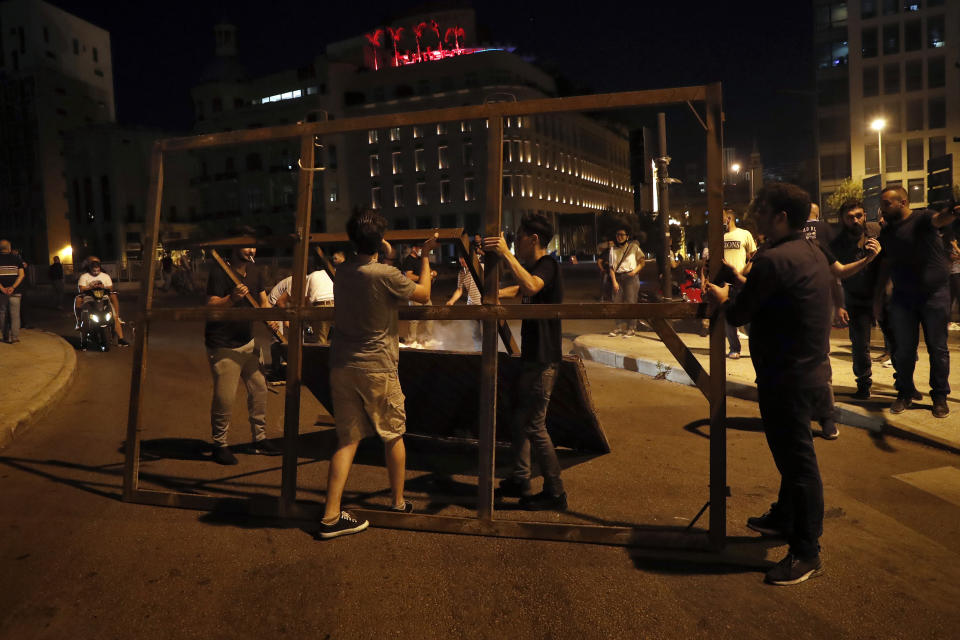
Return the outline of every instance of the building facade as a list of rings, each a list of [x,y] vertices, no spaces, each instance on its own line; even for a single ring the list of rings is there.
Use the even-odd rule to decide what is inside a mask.
[[[926,172],[928,159],[953,154],[955,164],[960,153],[960,3],[953,0],[814,0],[818,133],[821,202],[825,202],[845,177],[858,180],[880,174],[883,185],[899,184],[908,190],[912,206],[925,206],[927,198]]]
[[[29,261],[43,263],[58,255],[69,264],[72,260],[71,231],[64,149],[65,140],[71,131],[96,123],[114,122],[115,114],[110,39],[106,31],[40,0],[7,0],[0,4],[0,164],[0,231],[21,248]]]

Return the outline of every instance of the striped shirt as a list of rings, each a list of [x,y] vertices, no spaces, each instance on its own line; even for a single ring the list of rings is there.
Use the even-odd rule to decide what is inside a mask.
[[[19,270],[24,268],[24,264],[20,257],[12,253],[2,253],[0,256],[0,285],[7,287],[13,286],[19,274]]]
[[[467,295],[467,305],[476,305],[481,304],[481,295],[476,283],[467,268],[462,268],[458,274],[457,289],[463,289]]]

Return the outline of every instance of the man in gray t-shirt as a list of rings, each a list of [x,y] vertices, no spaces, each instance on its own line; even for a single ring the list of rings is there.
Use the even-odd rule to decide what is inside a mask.
[[[359,443],[364,437],[376,435],[383,440],[394,511],[412,512],[412,504],[404,500],[405,450],[402,436],[405,431],[404,399],[397,373],[399,353],[398,322],[398,304],[407,300],[428,304],[430,298],[431,278],[415,284],[393,266],[379,264],[380,253],[389,254],[391,248],[382,238],[387,225],[385,218],[372,210],[356,212],[347,222],[347,233],[357,250],[356,258],[338,267],[334,287],[334,328],[330,358],[330,381],[338,444],[329,467],[325,510],[318,537],[327,539],[362,531],[370,524],[341,509],[342,493]],[[424,272],[429,270],[428,256],[436,245],[437,234],[423,244],[421,261]]]

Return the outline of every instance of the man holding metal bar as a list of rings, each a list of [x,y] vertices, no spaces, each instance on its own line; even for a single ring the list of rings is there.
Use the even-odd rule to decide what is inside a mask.
[[[546,427],[546,414],[562,356],[561,341],[561,321],[557,319],[522,320],[521,333],[521,373],[515,385],[512,426],[514,467],[512,473],[500,483],[499,495],[506,497],[519,497],[521,508],[532,510],[548,510],[563,511],[567,510],[567,498],[561,478],[561,469],[554,446]],[[563,302],[563,283],[559,263],[545,251],[555,231],[544,214],[527,213],[522,217],[515,241],[516,257],[510,251],[504,236],[488,237],[483,240],[483,250],[501,255],[519,284],[499,290],[500,297],[513,297],[522,293],[524,304],[558,304]],[[544,479],[542,492],[531,495],[531,449]]]
[[[727,320],[733,327],[751,322],[751,358],[756,369],[759,406],[767,441],[781,478],[779,496],[766,515],[748,519],[746,526],[765,535],[785,536],[790,544],[787,556],[765,574],[767,583],[792,586],[821,572],[820,547],[824,508],[822,483],[809,424],[830,393],[831,369],[829,355],[833,309],[822,301],[829,300],[834,278],[823,250],[800,234],[810,208],[810,196],[798,186],[776,182],[762,187],[756,198],[757,230],[768,238],[768,246],[757,256],[738,296],[730,301],[729,285],[705,284],[708,301],[725,306]]]
[[[394,267],[379,263],[379,254],[389,254],[392,248],[382,239],[388,222],[374,210],[361,210],[353,214],[347,224],[347,233],[357,250],[357,256],[339,267],[334,285],[334,325],[330,361],[330,384],[335,416],[338,445],[329,466],[325,512],[317,535],[323,540],[360,532],[367,528],[369,522],[341,509],[342,494],[359,442],[366,437],[376,435],[383,440],[394,511],[405,513],[412,512],[412,504],[404,499],[405,448],[402,436],[406,429],[405,401],[398,377],[399,344],[397,303],[407,299],[426,305],[430,301],[431,277],[415,284]],[[421,273],[430,273],[429,255],[436,245],[438,235],[434,233],[420,248]]]
[[[205,326],[205,342],[214,383],[211,410],[211,427],[214,446],[212,460],[222,465],[234,465],[239,462],[226,444],[238,380],[242,378],[247,390],[247,400],[254,452],[265,455],[280,455],[283,451],[266,439],[266,419],[267,385],[261,368],[262,362],[260,350],[253,337],[253,322],[249,321],[208,321]],[[237,279],[236,283],[220,266],[212,266],[207,287],[207,306],[226,308],[238,306],[251,306],[247,299],[251,294],[262,309],[271,307],[265,291],[262,271],[254,264],[256,247],[234,248],[228,267]],[[270,323],[276,331],[279,323]]]

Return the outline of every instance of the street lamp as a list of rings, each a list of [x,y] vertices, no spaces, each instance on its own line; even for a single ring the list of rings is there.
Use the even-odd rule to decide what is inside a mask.
[[[882,162],[882,131],[886,126],[887,120],[879,116],[870,123],[870,128],[878,133],[878,174],[881,175],[881,184],[882,182],[883,167]]]
[[[736,174],[740,173],[741,165],[738,163],[734,163],[731,167],[731,171]]]

